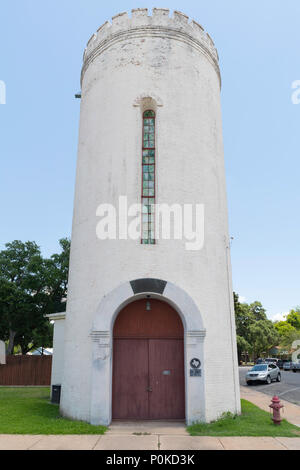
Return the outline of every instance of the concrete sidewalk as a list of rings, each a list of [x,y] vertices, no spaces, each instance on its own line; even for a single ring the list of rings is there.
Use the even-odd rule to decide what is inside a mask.
[[[187,433],[184,422],[165,422],[157,421],[135,422],[114,422],[109,428],[105,435],[0,435],[0,450],[113,450],[192,450],[300,450],[300,438],[273,437],[227,437],[191,436]],[[270,397],[249,387],[241,387],[241,397],[253,403],[264,410],[269,411]],[[283,416],[292,423],[300,427],[300,407],[282,400],[285,407]]]
[[[159,434],[153,433],[139,435],[127,434],[123,431],[119,434],[114,432],[103,435],[52,435],[46,436],[38,435],[34,436],[30,435],[0,435],[0,450],[109,450],[113,451],[122,450],[168,450],[172,451],[185,450],[295,450],[300,450],[300,439],[280,437],[276,438],[268,437],[205,437],[207,436],[192,437],[184,434]]]

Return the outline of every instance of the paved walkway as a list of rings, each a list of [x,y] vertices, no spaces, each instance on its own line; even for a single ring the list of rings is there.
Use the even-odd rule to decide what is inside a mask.
[[[266,437],[207,437],[205,436],[193,437],[183,434],[157,434],[153,433],[139,435],[122,433],[118,434],[112,433],[101,436],[97,435],[52,435],[46,436],[38,435],[34,436],[30,435],[0,435],[0,450],[116,450],[195,450],[300,450],[300,438],[288,438],[280,437],[276,438]]]
[[[171,422],[150,421],[146,422],[114,422],[109,428],[105,435],[16,435],[0,435],[0,450],[175,450],[283,450],[300,450],[300,438],[273,437],[225,437],[189,436],[183,422]],[[270,397],[260,392],[255,391],[248,387],[241,387],[241,397],[255,404],[264,410],[269,411]],[[292,423],[300,426],[300,407],[287,402],[282,401],[285,406],[284,417]]]

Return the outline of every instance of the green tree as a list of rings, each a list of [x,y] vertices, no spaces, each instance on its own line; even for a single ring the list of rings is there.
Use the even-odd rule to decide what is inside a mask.
[[[40,348],[43,350],[48,347],[53,347],[53,325],[48,321],[45,322],[37,328],[33,329],[31,334],[28,338],[24,338],[23,342],[19,341],[22,351],[30,351],[34,349]]]
[[[239,300],[239,296],[235,292],[233,293],[234,297],[235,320],[236,322],[236,331],[237,335],[246,339],[247,341],[249,327],[250,325],[253,321],[253,317],[252,313],[249,308],[249,306],[245,303],[240,303]]]
[[[19,316],[23,314],[27,300],[27,296],[23,295],[22,291],[13,284],[4,279],[0,279],[0,339],[8,342],[7,353],[10,354],[13,352],[16,333],[17,333]]]
[[[249,308],[252,315],[252,318],[256,321],[262,320],[266,320],[267,318],[266,311],[263,307],[261,303],[257,301],[255,301],[249,305]]]
[[[249,351],[251,351],[251,347],[250,345],[244,337],[237,335],[237,344],[238,358],[239,364],[242,358],[242,354],[248,354]]]
[[[287,323],[288,323],[292,326],[297,330],[300,330],[300,307],[297,307],[297,308],[290,310],[290,311],[286,318]]]
[[[280,338],[280,344],[284,345],[286,344],[286,340],[292,335],[290,334],[296,331],[296,328],[286,321],[278,321],[274,323],[274,325],[276,329],[279,334]]]
[[[250,325],[249,331],[250,335],[250,341],[249,341],[254,360],[258,357],[263,353],[268,353],[268,351],[278,344],[280,336],[273,323],[271,320],[266,320],[262,319],[256,321]]]
[[[237,342],[238,356],[240,361],[242,354],[247,352],[252,353],[254,359],[263,352],[266,352],[278,343],[280,336],[272,321],[267,319],[266,311],[260,302],[256,301],[249,304],[239,302],[238,294],[234,293],[234,303],[236,324]]]
[[[45,260],[44,275],[44,282],[47,287],[46,294],[44,301],[44,312],[49,313],[64,312],[66,309],[66,304],[68,280],[70,249],[70,241],[67,237],[59,240],[61,251],[59,254],[53,254],[50,258]]]
[[[290,351],[292,345],[295,340],[299,340],[300,338],[300,330],[292,329],[288,332],[288,330],[285,335],[280,339],[280,345]]]
[[[40,346],[44,347],[51,346],[52,341],[51,332],[51,326],[44,314],[65,311],[67,289],[70,242],[67,238],[60,240],[61,253],[52,255],[49,259],[43,259],[39,248],[35,242],[22,242],[17,240],[6,244],[6,249],[0,252],[0,335],[2,339],[8,342],[7,353],[12,355],[15,345],[19,345],[23,354]]]
[[[240,303],[238,294],[233,293],[234,298],[235,320],[236,324],[237,344],[238,360],[241,361],[242,354],[247,354],[252,349],[249,342],[250,336],[250,326],[254,321],[254,317],[249,305],[245,303]]]
[[[6,244],[6,249],[0,252],[0,269],[1,291],[1,324],[5,326],[7,337],[3,339],[8,340],[8,346],[7,351],[10,355],[13,351],[16,337],[22,328],[32,328],[32,318],[36,313],[36,307],[35,298],[36,294],[41,288],[38,272],[42,262],[42,259],[39,248],[35,242],[23,242],[17,240]]]

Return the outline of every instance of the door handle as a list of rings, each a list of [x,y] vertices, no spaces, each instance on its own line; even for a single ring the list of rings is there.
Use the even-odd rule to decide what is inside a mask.
[[[152,392],[152,387],[147,387],[146,391],[151,392]]]

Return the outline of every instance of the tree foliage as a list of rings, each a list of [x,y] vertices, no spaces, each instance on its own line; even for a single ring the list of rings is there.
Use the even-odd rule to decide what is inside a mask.
[[[289,324],[297,330],[300,330],[300,307],[293,309],[292,308],[286,318],[287,323]]]
[[[18,240],[5,244],[6,249],[0,252],[0,338],[8,343],[7,354],[13,354],[15,344],[21,347],[22,355],[38,347],[50,347],[52,340],[52,327],[45,314],[65,311],[67,290],[70,243],[69,239],[65,238],[60,240],[61,253],[53,255],[49,258],[43,258],[37,243],[29,241],[25,243]]]
[[[285,342],[287,338],[289,338],[291,334],[291,333],[296,331],[296,328],[286,321],[279,321],[274,323],[274,325],[279,334],[280,338],[280,342]]]
[[[266,319],[262,319],[254,322],[250,325],[249,330],[249,340],[251,347],[251,351],[255,359],[256,358],[263,354],[261,353],[266,353],[275,346],[278,345],[279,335],[272,321]]]
[[[274,324],[280,336],[280,345],[285,348],[289,350],[295,340],[300,340],[300,323],[299,325],[300,317],[300,311],[298,306],[296,309],[291,309],[289,313],[286,317],[286,321],[279,321]]]
[[[240,303],[238,294],[233,293],[236,324],[237,344],[239,360],[241,359],[242,354],[251,354],[254,360],[262,354],[267,354],[275,346],[279,346],[291,352],[292,342],[300,338],[300,307],[292,308],[284,321],[273,322],[267,318],[266,311],[260,302],[256,301],[250,304],[244,303]]]
[[[252,354],[254,359],[263,352],[267,352],[279,342],[279,334],[272,321],[268,320],[266,315],[266,311],[260,302],[256,301],[250,304],[239,302],[238,294],[234,293],[234,304],[236,324],[237,344],[238,356],[240,361],[243,353]]]

